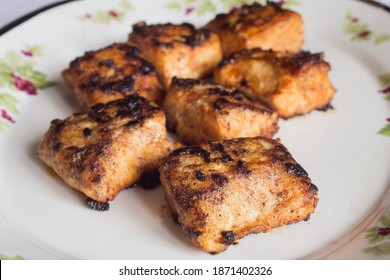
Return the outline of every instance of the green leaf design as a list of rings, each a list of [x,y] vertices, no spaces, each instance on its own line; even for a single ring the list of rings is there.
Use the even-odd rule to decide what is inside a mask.
[[[288,0],[284,2],[282,6],[283,6],[283,8],[287,9],[291,9],[292,7],[301,5],[301,2],[298,0]]]
[[[19,114],[19,112],[16,107],[16,104],[18,100],[16,98],[9,94],[3,93],[4,94],[0,94],[0,106],[1,106],[6,109],[10,112],[15,114]]]
[[[181,6],[179,2],[177,1],[172,1],[174,2],[170,2],[165,5],[166,8],[172,10],[180,11],[181,10]]]
[[[15,90],[15,86],[13,84],[13,78],[12,74],[15,74],[29,81],[38,89],[42,89],[54,85],[55,83],[47,80],[45,75],[38,71],[34,70],[34,61],[29,57],[27,58],[19,52],[17,52],[14,50],[8,50],[5,54],[3,59],[0,59],[0,87],[8,87]],[[42,54],[42,45],[26,45],[25,50],[29,51],[34,54]],[[12,108],[9,110],[12,111]]]
[[[42,89],[56,84],[52,81],[47,80],[46,75],[41,72],[34,69],[34,60],[27,51],[34,55],[42,55],[42,45],[26,45],[23,49],[19,49],[19,51],[11,50],[5,52],[3,58],[0,58],[0,88],[8,87],[13,90],[17,90],[14,84],[14,78],[17,83],[23,81],[18,79],[23,79],[32,83],[36,89]],[[12,94],[2,92],[4,93],[0,93],[0,106],[2,117],[0,117],[0,132],[5,130],[10,124],[15,122],[12,115],[18,115],[19,113],[17,106],[18,100]],[[17,259],[19,256],[11,257]]]
[[[390,227],[390,213],[387,215],[383,215],[380,219],[380,221],[384,227]]]
[[[380,34],[378,35],[377,35],[374,42],[376,43],[374,44],[380,44],[382,43],[390,40],[390,34]]]
[[[34,64],[35,63],[31,60],[23,60],[23,58],[21,54],[20,53],[13,50],[10,50],[5,53],[6,64],[5,62],[5,64],[14,71],[19,67],[24,66],[31,66],[31,68]]]
[[[12,78],[11,73],[12,75],[12,68],[5,64],[0,64],[0,87],[12,86]]]
[[[5,53],[5,57],[8,63],[7,63],[9,67],[13,70],[15,70],[22,62],[21,55],[15,51],[14,50],[10,50]]]
[[[383,243],[376,246],[363,249],[362,252],[368,254],[375,254],[373,255],[378,256],[389,255],[390,253],[390,242],[385,242],[387,243]]]
[[[34,55],[39,55],[39,56],[43,54],[43,47],[40,45],[26,45],[25,49],[29,51]]]
[[[9,77],[0,75],[0,87],[10,86],[12,81],[10,77],[9,75]]]
[[[385,136],[390,136],[390,124],[387,124],[386,126],[381,129],[378,133]]]
[[[31,66],[22,65],[18,67],[17,66],[16,70],[20,75],[28,79],[33,76],[35,71],[34,70]]]
[[[43,89],[56,85],[56,82],[52,81],[49,81],[45,80],[43,81],[32,81],[33,85],[38,89]]]
[[[265,0],[221,0],[222,3],[225,9],[229,9],[233,7],[238,7],[244,4],[248,4],[249,5],[254,3],[255,2],[259,3],[263,5],[265,5],[267,1]]]
[[[132,4],[129,2],[125,0],[121,0],[120,3],[120,7],[127,10],[132,10],[133,8]]]
[[[208,12],[215,13],[217,9],[213,2],[210,0],[203,0],[199,5],[196,10],[198,15],[202,15],[208,13]]]
[[[371,30],[369,28],[367,24],[360,21],[358,17],[349,12],[346,16],[346,21],[344,27],[344,32],[351,35],[351,40],[354,41],[369,41],[373,40],[375,44],[380,44],[389,40],[390,40],[390,34],[383,33],[381,34],[377,34]]]
[[[6,255],[0,253],[0,260],[25,260],[25,258],[19,255],[14,256],[10,257]],[[1,131],[1,127],[0,129]]]
[[[90,17],[92,21],[97,23],[108,24],[112,22],[114,20],[119,22],[123,19],[125,14],[114,9],[112,9],[108,11],[99,10],[97,11],[92,15]],[[79,18],[82,19],[84,20],[88,18],[84,16]]]
[[[221,0],[222,3],[225,9],[228,9],[235,6],[240,6],[242,4],[243,0]]]
[[[92,17],[92,20],[95,22],[107,24],[110,23],[111,19],[111,18],[108,12],[99,10],[101,11],[96,11]]]
[[[120,0],[118,5],[117,8],[114,8],[106,10],[96,10],[95,12],[91,13],[86,13],[82,15],[77,16],[76,18],[82,21],[91,21],[97,23],[105,24],[109,24],[113,21],[121,22],[125,16],[127,11],[134,9],[132,5],[129,1],[125,0]]]
[[[121,11],[118,11],[114,9],[110,11],[109,10],[109,14],[111,14],[111,18],[114,20],[119,21],[117,22],[121,22],[125,16],[125,13]],[[115,16],[113,15],[115,12]]]
[[[385,100],[390,101],[390,95],[389,95],[385,97]]]
[[[0,118],[0,132],[3,132],[8,126],[8,125],[4,120]],[[0,260],[2,260],[2,256],[0,253]]]
[[[346,16],[346,22],[344,28],[344,32],[348,34],[352,35],[351,40],[354,41],[354,40],[359,41],[367,41],[371,40],[372,36],[372,32],[369,29],[367,24],[360,22],[360,21],[356,16],[349,12]]]
[[[46,80],[46,75],[40,72],[35,70],[30,66],[22,66],[17,68],[17,72],[23,77],[30,81],[37,89],[42,89],[55,85],[55,82],[49,81]]]
[[[13,69],[6,64],[4,63],[0,63],[0,74],[4,74],[9,75],[13,72]]]
[[[20,53],[13,50],[10,50],[5,53],[5,60],[1,60],[0,62],[1,64],[5,64],[7,66],[13,71],[10,72],[14,72],[19,67],[23,67],[28,66],[33,67],[34,63],[32,60],[23,60],[23,58]]]
[[[373,227],[366,231],[367,233],[368,234],[364,237],[368,240],[368,242],[372,244],[375,243],[379,242],[385,239],[386,238],[378,234],[378,229],[381,227]]]
[[[388,85],[390,85],[390,72],[388,73],[383,74],[379,76],[378,75],[378,80],[381,86],[384,87]]]

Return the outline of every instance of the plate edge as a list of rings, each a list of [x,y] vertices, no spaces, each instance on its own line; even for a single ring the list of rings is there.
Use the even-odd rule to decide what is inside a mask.
[[[6,33],[24,22],[43,12],[58,6],[59,6],[72,2],[79,1],[81,0],[66,0],[50,4],[37,9],[22,16],[12,21],[1,28],[0,29],[0,36]]]

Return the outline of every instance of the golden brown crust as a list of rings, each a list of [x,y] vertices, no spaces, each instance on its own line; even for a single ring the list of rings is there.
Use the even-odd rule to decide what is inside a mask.
[[[303,22],[301,17],[298,13],[288,10],[283,9],[280,5],[269,1],[266,6],[258,3],[254,3],[250,5],[244,5],[225,14],[220,14],[207,24],[205,28],[209,28],[220,36],[224,57],[228,56],[234,52],[246,49],[250,49],[258,47],[266,50],[271,49],[283,52],[287,51],[291,52],[295,52],[299,51],[304,41],[304,37]]]
[[[133,25],[133,31],[129,36],[129,40],[135,42],[139,48],[143,50],[150,61],[155,65],[164,88],[168,90],[172,77],[193,78],[200,78],[210,74],[215,66],[221,61],[222,57],[220,42],[218,36],[205,29],[197,29],[192,25],[187,23],[179,24],[162,24],[148,25],[144,22],[140,22]]]
[[[236,240],[252,233],[266,232],[273,228],[309,219],[315,208],[318,200],[317,194],[318,190],[312,183],[305,170],[295,161],[287,150],[279,141],[260,137],[254,138],[243,138],[213,142],[197,146],[183,148],[173,151],[168,157],[164,158],[160,167],[160,177],[164,192],[172,212],[177,215],[178,220],[187,236],[195,245],[208,252],[215,253],[223,251]]]
[[[168,126],[179,135],[180,140],[188,144],[197,144],[208,141],[231,139],[241,137],[253,137],[258,136],[271,137],[278,131],[277,118],[277,114],[266,107],[247,99],[243,93],[232,88],[222,86],[214,83],[191,79],[186,79],[174,78],[168,91],[164,101],[164,110],[166,113]]]
[[[125,97],[125,96],[137,93],[149,100],[159,103],[161,103],[163,98],[163,90],[158,80],[157,73],[153,65],[145,59],[143,54],[134,44],[126,43],[117,43],[96,51],[87,52],[82,56],[77,58],[70,63],[69,68],[63,71],[62,74],[70,87],[76,99],[84,111],[99,103],[104,103]]]
[[[100,104],[93,107],[89,113],[75,114],[63,120],[56,119],[52,121],[49,129],[43,137],[38,149],[38,156],[57,173],[68,185],[95,200],[103,203],[114,199],[120,191],[136,182],[144,173],[157,168],[159,159],[168,154],[172,144],[166,139],[165,118],[161,108],[138,96],[129,96],[123,99],[110,102],[104,105]]]
[[[258,49],[247,50],[241,51],[222,61],[214,72],[216,81],[222,84],[236,87],[244,91],[247,95],[255,100],[259,100],[264,102],[278,113],[282,118],[288,118],[299,115],[305,114],[315,109],[319,109],[330,103],[334,97],[335,90],[327,74],[331,69],[329,63],[324,60],[322,53],[312,54],[308,52],[290,53],[279,53],[271,51],[266,51]]]

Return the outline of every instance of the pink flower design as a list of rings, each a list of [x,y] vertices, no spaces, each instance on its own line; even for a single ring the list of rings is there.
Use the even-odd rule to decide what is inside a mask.
[[[378,235],[382,236],[386,236],[390,235],[390,227],[385,227],[387,228],[379,228],[378,231]]]
[[[185,14],[188,15],[192,13],[195,9],[195,7],[187,7],[185,10]]]
[[[27,50],[21,50],[21,53],[26,56],[31,57],[33,56],[33,53],[31,51]]]
[[[35,87],[31,82],[16,75],[12,73],[11,75],[13,79],[12,83],[18,90],[23,91],[30,95],[36,95],[37,93],[37,91]]]
[[[359,37],[363,38],[367,38],[369,35],[370,37],[371,31],[367,30],[365,30],[359,33],[358,34]]]
[[[114,10],[110,10],[109,13],[110,16],[115,18],[118,17],[118,12]]]
[[[378,91],[385,94],[386,94],[390,93],[390,85],[386,87]]]
[[[10,122],[13,123],[15,123],[15,121],[4,109],[0,109],[0,116],[4,119],[5,119]]]

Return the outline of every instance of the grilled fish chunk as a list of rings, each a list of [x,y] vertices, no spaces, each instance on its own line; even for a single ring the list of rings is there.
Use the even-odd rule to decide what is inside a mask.
[[[70,63],[69,68],[64,70],[62,74],[72,91],[82,110],[87,111],[93,106],[99,103],[106,103],[139,92],[139,94],[147,99],[161,104],[164,93],[158,79],[156,70],[152,64],[146,60],[140,50],[134,44],[124,43],[116,43],[99,50],[87,52],[82,56],[77,58]]]
[[[304,27],[302,18],[298,13],[284,9],[278,3],[268,2],[266,6],[255,2],[251,5],[244,5],[240,8],[231,10],[229,13],[218,15],[205,26],[220,36],[224,58],[235,52],[245,49],[260,48],[267,50],[270,49],[283,52],[298,52],[304,41]]]
[[[144,22],[140,22],[133,25],[133,32],[129,35],[129,39],[137,44],[139,48],[143,50],[151,62],[155,65],[160,77],[162,83],[166,90],[168,89],[172,78],[175,76],[183,78],[200,78],[210,74],[215,66],[221,61],[222,57],[220,42],[218,36],[205,29],[197,29],[192,25],[187,23],[179,24],[162,24],[148,25]]]
[[[260,137],[254,138],[241,138],[230,140],[210,142],[206,144],[178,149],[162,160],[160,167],[160,177],[166,198],[173,215],[177,218],[189,240],[206,252],[217,253],[224,250],[235,241],[251,233],[267,232],[273,228],[309,219],[315,208],[318,200],[317,187],[312,183],[305,170],[295,161],[287,150],[279,141]]]
[[[236,87],[242,90],[251,98],[255,100],[261,100],[278,113],[279,117],[290,118],[294,116],[305,114],[315,109],[319,109],[329,105],[333,98],[335,91],[328,74],[331,68],[329,63],[324,60],[322,53],[318,53],[312,54],[308,52],[300,52],[295,54],[289,53],[287,54],[270,51],[264,51],[260,49],[252,49],[235,53],[229,58],[221,62],[215,72],[215,80],[222,84]]]
[[[49,166],[71,187],[83,193],[88,197],[96,201],[104,203],[114,199],[121,190],[132,185],[145,173],[158,168],[159,159],[169,154],[172,144],[166,137],[165,116],[161,108],[141,97],[131,95],[122,99],[113,101],[106,104],[99,104],[93,107],[90,112],[81,114],[77,113],[63,120],[56,119],[52,121],[49,129],[44,135],[38,148],[38,156]]]
[[[241,137],[249,137],[260,136],[271,137],[278,131],[278,117],[276,113],[261,104],[250,101],[241,91],[231,88],[226,87],[213,83],[191,79],[174,78],[170,87],[164,100],[164,110],[166,114],[168,126],[179,135],[180,140],[188,144],[198,144],[206,141],[231,139]]]

